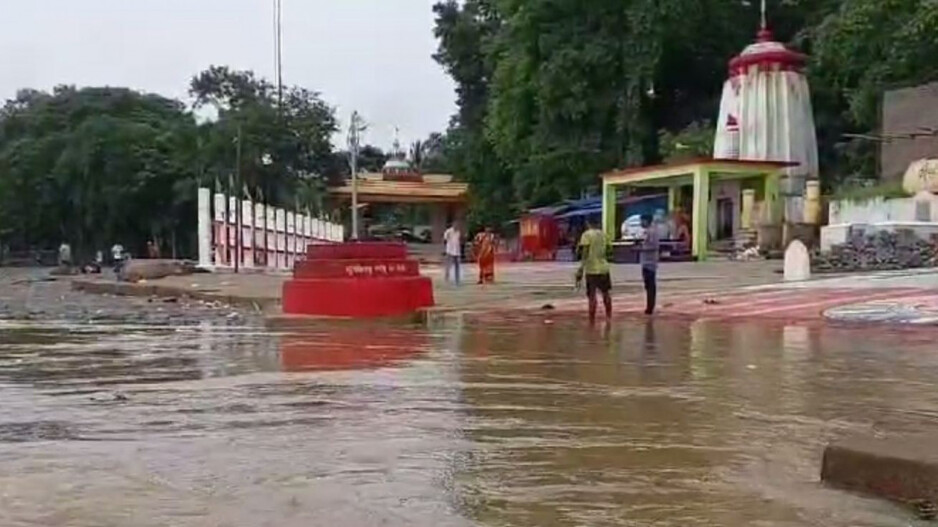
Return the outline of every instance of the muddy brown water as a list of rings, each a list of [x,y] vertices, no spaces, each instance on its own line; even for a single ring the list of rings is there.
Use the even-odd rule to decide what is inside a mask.
[[[817,480],[822,449],[828,440],[855,432],[923,430],[938,424],[938,360],[931,333],[659,320],[621,320],[605,328],[590,328],[582,319],[523,318],[453,318],[429,328],[322,327],[298,333],[273,333],[257,327],[210,322],[182,326],[115,322],[0,321],[0,525],[7,526],[520,526],[895,526],[916,524],[905,509],[822,487]]]

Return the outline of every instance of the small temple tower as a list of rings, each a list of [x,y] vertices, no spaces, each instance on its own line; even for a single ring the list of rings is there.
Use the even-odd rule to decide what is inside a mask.
[[[786,180],[782,180],[782,193],[791,196],[803,196],[806,181],[818,179],[818,158],[816,134],[809,87],[804,72],[806,57],[787,48],[782,43],[775,41],[766,23],[765,4],[762,0],[762,23],[756,42],[747,47],[729,62],[729,77],[724,86],[714,146],[714,158],[771,161],[791,161],[799,164],[785,170]]]

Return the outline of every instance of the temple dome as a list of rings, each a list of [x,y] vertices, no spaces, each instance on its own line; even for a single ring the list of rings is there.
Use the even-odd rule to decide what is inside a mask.
[[[778,69],[786,71],[802,71],[806,61],[806,56],[789,49],[782,43],[775,41],[771,31],[766,27],[759,31],[756,42],[748,46],[737,56],[730,61],[729,66],[731,76],[743,74],[752,66],[757,66],[768,69]]]
[[[410,164],[406,161],[401,159],[391,158],[386,161],[383,168],[385,170],[410,170],[411,168]]]

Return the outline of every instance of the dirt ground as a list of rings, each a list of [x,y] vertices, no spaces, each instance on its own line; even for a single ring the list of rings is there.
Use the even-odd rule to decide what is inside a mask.
[[[50,277],[48,269],[0,268],[0,319],[8,318],[32,320],[111,321],[182,325],[193,324],[204,320],[242,322],[257,315],[246,309],[234,309],[220,304],[182,298],[125,297],[106,295],[88,294],[73,290],[70,277]]]

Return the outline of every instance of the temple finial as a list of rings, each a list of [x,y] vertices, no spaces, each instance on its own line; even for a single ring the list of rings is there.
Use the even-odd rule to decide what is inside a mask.
[[[757,35],[757,42],[768,42],[773,41],[773,36],[771,31],[768,27],[767,20],[767,4],[766,0],[761,0],[761,25]]]

